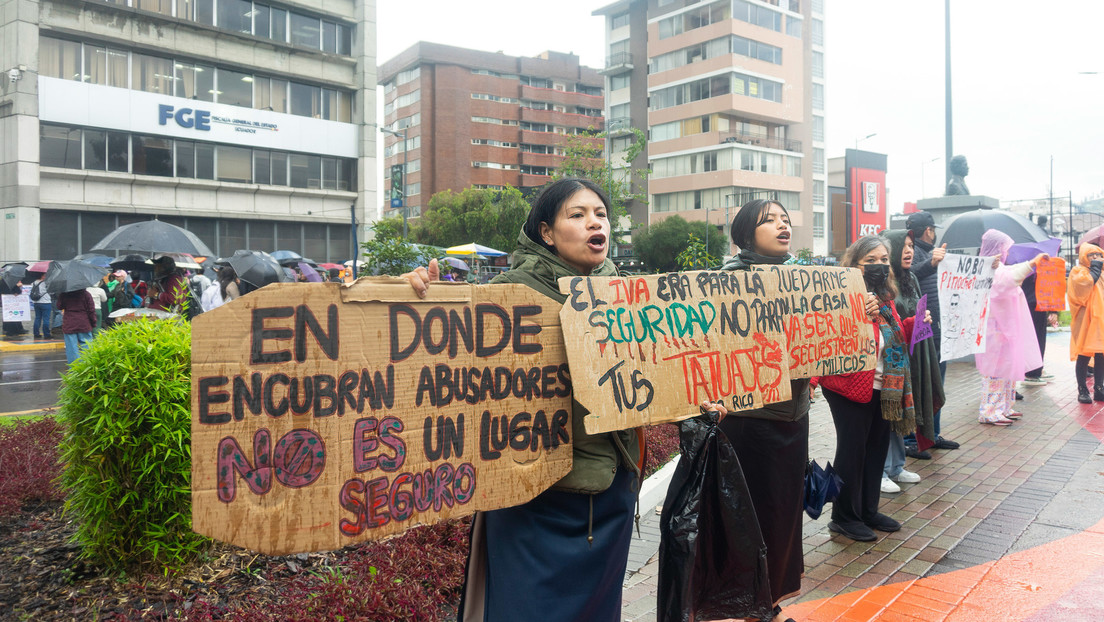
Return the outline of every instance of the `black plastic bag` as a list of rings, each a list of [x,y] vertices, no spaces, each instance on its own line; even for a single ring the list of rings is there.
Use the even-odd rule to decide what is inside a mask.
[[[814,460],[807,461],[804,484],[804,508],[807,515],[814,520],[819,518],[826,503],[834,502],[839,494],[843,483],[841,478],[836,474],[830,462],[826,462],[826,467],[822,469]]]
[[[739,461],[731,444],[717,426],[715,414],[706,414],[680,423],[681,458],[672,479],[662,510],[659,561],[658,622],[684,622],[736,618],[771,620],[774,616],[767,572],[766,549]]]

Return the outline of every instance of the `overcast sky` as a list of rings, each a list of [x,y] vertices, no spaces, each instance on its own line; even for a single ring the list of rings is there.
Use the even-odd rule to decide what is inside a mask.
[[[1047,197],[1050,180],[1050,159],[1054,158],[1054,193],[1063,197],[1072,192],[1075,202],[1104,194],[1104,54],[1098,29],[1104,22],[1104,1],[1079,0],[1051,3],[1023,0],[952,0],[952,26],[954,153],[967,155],[971,169],[966,181],[972,193],[1008,200]],[[826,74],[826,127],[829,157],[843,156],[844,149],[856,147],[888,155],[889,212],[899,212],[903,202],[941,195],[944,187],[944,3],[938,0],[825,0]],[[553,4],[511,0],[379,0],[378,5],[378,57],[381,64],[420,40],[531,57],[547,49],[578,54],[584,64],[600,68],[605,58],[603,19],[590,14],[609,2],[562,0]]]

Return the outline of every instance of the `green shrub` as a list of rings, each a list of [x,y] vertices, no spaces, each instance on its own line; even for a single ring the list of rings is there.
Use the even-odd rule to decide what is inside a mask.
[[[116,571],[139,565],[158,564],[169,568],[181,566],[208,542],[191,531],[190,448],[190,327],[186,322],[174,320],[142,320],[120,324],[99,334],[65,374],[59,397],[58,418],[67,430],[59,452],[64,468],[60,480],[67,493],[66,509],[77,521],[76,541],[82,546],[82,556]]]

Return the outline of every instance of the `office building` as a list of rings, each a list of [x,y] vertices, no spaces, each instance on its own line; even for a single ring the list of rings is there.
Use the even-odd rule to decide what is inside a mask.
[[[628,164],[622,156],[631,139],[627,136],[611,140],[612,160],[627,167],[652,169],[647,184],[648,204],[634,204],[631,215],[636,224],[651,224],[676,214],[688,220],[709,221],[728,235],[728,223],[741,205],[755,198],[775,198],[789,210],[794,227],[793,250],[808,249],[815,254],[827,253],[824,133],[824,53],[823,0],[620,0],[593,12],[606,19],[606,116],[613,134],[630,126],[648,131],[647,152]]]
[[[508,185],[528,191],[544,186],[563,159],[563,144],[572,136],[603,129],[603,78],[596,70],[580,65],[577,55],[547,51],[535,57],[519,57],[423,42],[418,43],[380,65],[379,80],[384,89],[385,171],[405,167],[404,195],[409,217],[417,216],[435,193],[445,190],[460,191],[468,187],[500,189]],[[601,146],[601,139],[580,137]],[[390,173],[386,191],[392,192]]]
[[[103,1],[35,0],[8,4],[0,19],[0,208],[0,260],[65,259],[88,250],[115,227],[153,217],[190,229],[219,256],[241,249],[293,250],[319,261],[343,261],[352,257],[353,216],[361,226],[377,218],[375,136],[375,84],[375,0],[278,0],[262,3],[243,0],[133,0]]]

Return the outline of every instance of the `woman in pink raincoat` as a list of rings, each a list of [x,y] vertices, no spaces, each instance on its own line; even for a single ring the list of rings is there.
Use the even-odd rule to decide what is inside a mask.
[[[1025,372],[1042,366],[1041,356],[1026,298],[1020,286],[1033,271],[1037,260],[1048,258],[1044,253],[1029,261],[1005,266],[1004,260],[1013,241],[1008,235],[991,228],[983,236],[979,255],[983,257],[995,256],[996,271],[990,291],[986,314],[987,318],[986,350],[975,355],[976,366],[983,378],[983,395],[979,411],[979,423],[1003,426],[1009,425],[1021,415],[1013,411],[1016,382],[1024,379]]]

